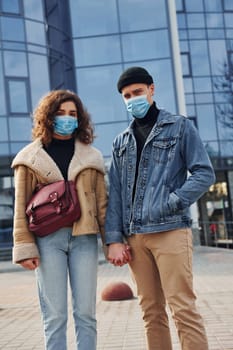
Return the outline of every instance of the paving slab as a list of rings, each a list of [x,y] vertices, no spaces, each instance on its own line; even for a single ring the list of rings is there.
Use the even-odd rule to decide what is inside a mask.
[[[98,271],[97,302],[98,342],[97,350],[146,350],[144,331],[140,310],[138,303],[135,286],[132,280],[127,266],[115,267],[103,261],[104,257],[100,256]],[[197,305],[204,319],[209,343],[209,350],[233,350],[233,250],[198,246],[194,248],[194,285],[197,296]],[[39,310],[36,284],[34,272],[24,270],[20,267],[12,265],[11,262],[0,262],[0,350],[44,350],[41,316]],[[101,292],[108,283],[120,281],[127,283],[132,289],[135,297],[129,300],[119,301],[101,301]],[[69,305],[68,340],[68,350],[76,350],[71,307]],[[173,344],[173,350],[180,350],[180,347],[175,326],[168,310]]]

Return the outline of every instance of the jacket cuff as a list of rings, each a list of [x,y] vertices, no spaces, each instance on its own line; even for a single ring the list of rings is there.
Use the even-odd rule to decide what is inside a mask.
[[[35,258],[36,257],[40,257],[38,249],[35,243],[21,243],[23,244],[18,244],[13,247],[13,263],[16,264],[25,259]]]
[[[111,231],[113,232],[105,232],[105,244],[108,245],[112,243],[123,243],[124,241],[123,236],[121,232],[115,232]]]

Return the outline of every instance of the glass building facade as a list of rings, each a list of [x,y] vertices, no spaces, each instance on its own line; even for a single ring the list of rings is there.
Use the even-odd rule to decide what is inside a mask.
[[[117,80],[123,69],[137,65],[145,67],[153,75],[155,83],[155,100],[159,108],[164,108],[174,113],[185,113],[195,124],[208,151],[216,171],[217,182],[199,202],[198,219],[202,222],[213,220],[232,221],[233,185],[233,6],[232,0],[87,0],[0,0],[0,221],[0,244],[11,240],[13,208],[13,175],[10,166],[13,156],[31,140],[32,112],[40,97],[52,89],[68,88],[77,92],[92,116],[96,135],[95,146],[101,150],[107,162],[111,155],[111,147],[114,137],[128,125],[130,119],[120,95],[116,88]]]

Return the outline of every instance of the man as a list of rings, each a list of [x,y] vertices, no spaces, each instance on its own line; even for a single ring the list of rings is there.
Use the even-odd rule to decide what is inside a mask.
[[[193,290],[192,261],[192,242],[191,223],[189,208],[208,188],[215,180],[214,172],[205,149],[195,127],[191,121],[182,116],[172,114],[164,110],[159,110],[153,100],[154,90],[153,78],[143,67],[131,67],[122,73],[118,82],[118,91],[121,93],[127,109],[134,117],[128,128],[114,139],[112,160],[109,174],[110,188],[106,222],[106,243],[109,247],[108,252],[108,260],[118,267],[128,262],[137,285],[137,290],[142,311],[148,346],[148,350],[171,350],[172,347],[167,314],[165,308],[167,301],[177,328],[182,350],[208,350],[208,344],[202,319],[195,306],[195,295]]]

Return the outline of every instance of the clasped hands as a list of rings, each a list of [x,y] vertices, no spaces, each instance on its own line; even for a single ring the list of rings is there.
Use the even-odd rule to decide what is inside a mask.
[[[108,246],[108,253],[107,258],[109,262],[116,266],[122,266],[132,260],[132,257],[129,244],[124,243],[113,243]]]

